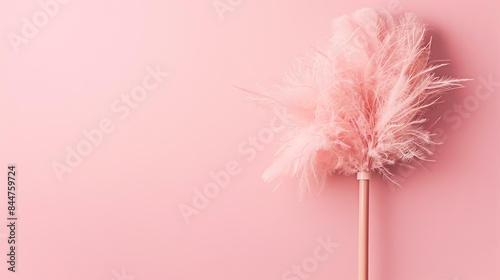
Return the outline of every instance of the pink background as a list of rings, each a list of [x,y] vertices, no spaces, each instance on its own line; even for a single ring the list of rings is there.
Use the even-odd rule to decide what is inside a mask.
[[[442,73],[475,79],[466,88],[447,95],[434,113],[444,118],[436,125],[445,144],[436,150],[436,163],[428,163],[414,172],[398,170],[403,187],[397,188],[377,177],[372,181],[371,212],[370,277],[374,280],[457,280],[498,279],[500,275],[500,187],[498,159],[500,155],[498,124],[500,120],[499,7],[494,1],[393,1],[270,1],[220,0],[231,8],[219,17],[212,1],[105,1],[61,0],[44,23],[43,9],[37,1],[1,1],[0,160],[1,185],[0,196],[0,279],[101,279],[105,280],[208,279],[355,279],[357,243],[357,191],[355,178],[336,176],[322,192],[314,188],[302,202],[298,201],[296,181],[289,181],[273,192],[275,185],[262,183],[260,176],[273,157],[276,146],[265,137],[266,129],[275,116],[246,100],[249,95],[234,86],[257,90],[257,84],[268,87],[279,81],[298,55],[309,54],[331,34],[331,19],[365,6],[387,6],[392,13],[415,12],[431,26],[435,59],[450,58],[452,65]],[[7,272],[7,224],[6,172],[8,163],[17,164],[18,248],[17,273]],[[65,163],[66,146],[74,148],[86,139],[81,130],[96,130],[102,120],[110,122],[115,130],[104,134],[101,142],[59,181],[52,167],[54,162]],[[128,95],[148,77],[147,66],[169,73],[126,117],[112,110],[113,104],[123,106],[120,95]],[[186,219],[178,207],[194,207],[192,199],[213,180],[209,173],[225,170],[227,165],[237,165],[226,188],[212,190],[208,205]],[[11,36],[22,36],[23,16],[33,23],[34,14],[40,27],[15,45]],[[322,261],[315,252],[328,236],[336,246],[333,252],[321,251]],[[301,278],[288,272],[295,264],[308,270]],[[256,147],[249,143],[257,135]]]

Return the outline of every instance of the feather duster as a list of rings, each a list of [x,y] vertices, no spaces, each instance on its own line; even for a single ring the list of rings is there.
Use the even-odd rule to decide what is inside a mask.
[[[432,152],[431,145],[436,145],[432,133],[423,125],[427,120],[424,116],[425,111],[435,104],[442,92],[458,87],[463,80],[436,76],[433,71],[447,64],[430,64],[430,42],[425,41],[426,26],[412,14],[407,14],[396,20],[385,8],[379,10],[364,8],[348,16],[343,16],[333,22],[334,33],[325,49],[319,51],[312,57],[301,59],[293,71],[286,76],[285,85],[261,94],[275,107],[286,110],[288,119],[282,140],[283,144],[274,163],[263,173],[263,180],[268,181],[288,175],[301,178],[299,187],[301,194],[308,189],[311,183],[323,184],[326,176],[335,173],[349,175],[359,172],[378,173],[389,179],[393,176],[387,167],[400,162],[407,163],[414,159],[425,160]]]
[[[285,85],[263,93],[264,100],[269,101],[272,106],[287,112],[283,143],[274,162],[263,174],[263,179],[267,181],[287,175],[300,178],[300,194],[308,189],[312,181],[323,186],[326,176],[336,173],[348,175],[356,174],[359,181],[359,228],[358,279],[368,280],[368,187],[371,173],[378,173],[389,179],[393,176],[389,170],[390,166],[400,163],[406,164],[413,160],[424,160],[432,154],[431,146],[436,144],[431,133],[425,126],[426,121],[425,112],[436,103],[443,92],[460,86],[464,80],[438,76],[433,72],[446,64],[430,62],[430,41],[426,41],[426,26],[411,13],[395,19],[387,10],[366,8],[335,20],[333,24],[334,33],[324,49],[319,51],[312,57],[300,60],[295,70],[287,76]]]

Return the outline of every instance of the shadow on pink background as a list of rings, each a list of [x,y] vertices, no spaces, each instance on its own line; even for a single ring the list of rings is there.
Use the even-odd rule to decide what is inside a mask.
[[[396,169],[402,189],[376,177],[372,182],[370,238],[370,280],[463,280],[496,279],[500,276],[499,175],[500,140],[498,131],[500,102],[498,7],[493,1],[273,1],[213,0],[184,3],[177,1],[39,1],[1,1],[0,154],[3,181],[7,183],[7,165],[17,165],[17,246],[16,273],[8,272],[7,190],[0,190],[0,279],[101,279],[105,280],[202,279],[356,279],[357,243],[357,183],[354,178],[333,176],[324,190],[314,189],[299,202],[296,182],[290,180],[279,186],[263,183],[260,177],[277,147],[267,128],[281,119],[250,102],[239,87],[257,90],[259,85],[267,88],[279,81],[298,55],[309,55],[331,35],[331,19],[366,6],[386,6],[392,13],[414,12],[430,25],[435,58],[452,60],[443,73],[473,79],[466,88],[449,93],[432,113],[441,119],[435,126],[445,144],[436,149],[435,163],[426,163],[416,170]]]

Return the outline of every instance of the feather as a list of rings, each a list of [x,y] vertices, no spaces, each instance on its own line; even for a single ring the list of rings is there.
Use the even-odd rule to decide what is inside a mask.
[[[387,10],[366,8],[357,11],[351,15],[338,18],[333,23],[334,33],[324,49],[317,51],[313,56],[300,59],[298,64],[286,77],[283,85],[261,93],[271,107],[286,110],[287,124],[282,137],[282,145],[273,164],[263,173],[263,180],[268,181],[289,175],[300,179],[300,193],[308,190],[311,182],[322,185],[327,176],[335,173],[349,175],[359,172],[378,173],[388,178],[392,177],[388,167],[401,162],[406,164],[413,160],[424,160],[432,154],[431,146],[436,144],[430,131],[424,125],[427,121],[423,114],[438,100],[441,93],[460,86],[464,80],[437,76],[433,71],[447,64],[431,64],[430,59],[430,43],[425,37],[427,27],[411,13],[394,19]]]

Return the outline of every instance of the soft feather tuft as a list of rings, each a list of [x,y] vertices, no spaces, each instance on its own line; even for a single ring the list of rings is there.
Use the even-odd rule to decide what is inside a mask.
[[[287,125],[282,138],[283,144],[274,163],[262,174],[265,181],[289,175],[300,178],[301,194],[313,182],[321,185],[327,175],[335,173],[350,175],[361,171],[381,174],[389,178],[393,176],[387,168],[399,162],[406,163],[415,159],[423,160],[432,154],[431,146],[435,144],[432,133],[422,125],[428,120],[422,114],[437,101],[442,92],[461,86],[463,80],[436,76],[434,70],[446,64],[431,64],[430,59],[430,43],[425,40],[426,26],[411,13],[396,19],[386,10],[378,10],[366,8],[334,20],[334,33],[326,48],[318,51],[313,57],[301,59],[293,71],[286,76],[285,85],[261,94],[271,105],[286,110]]]

